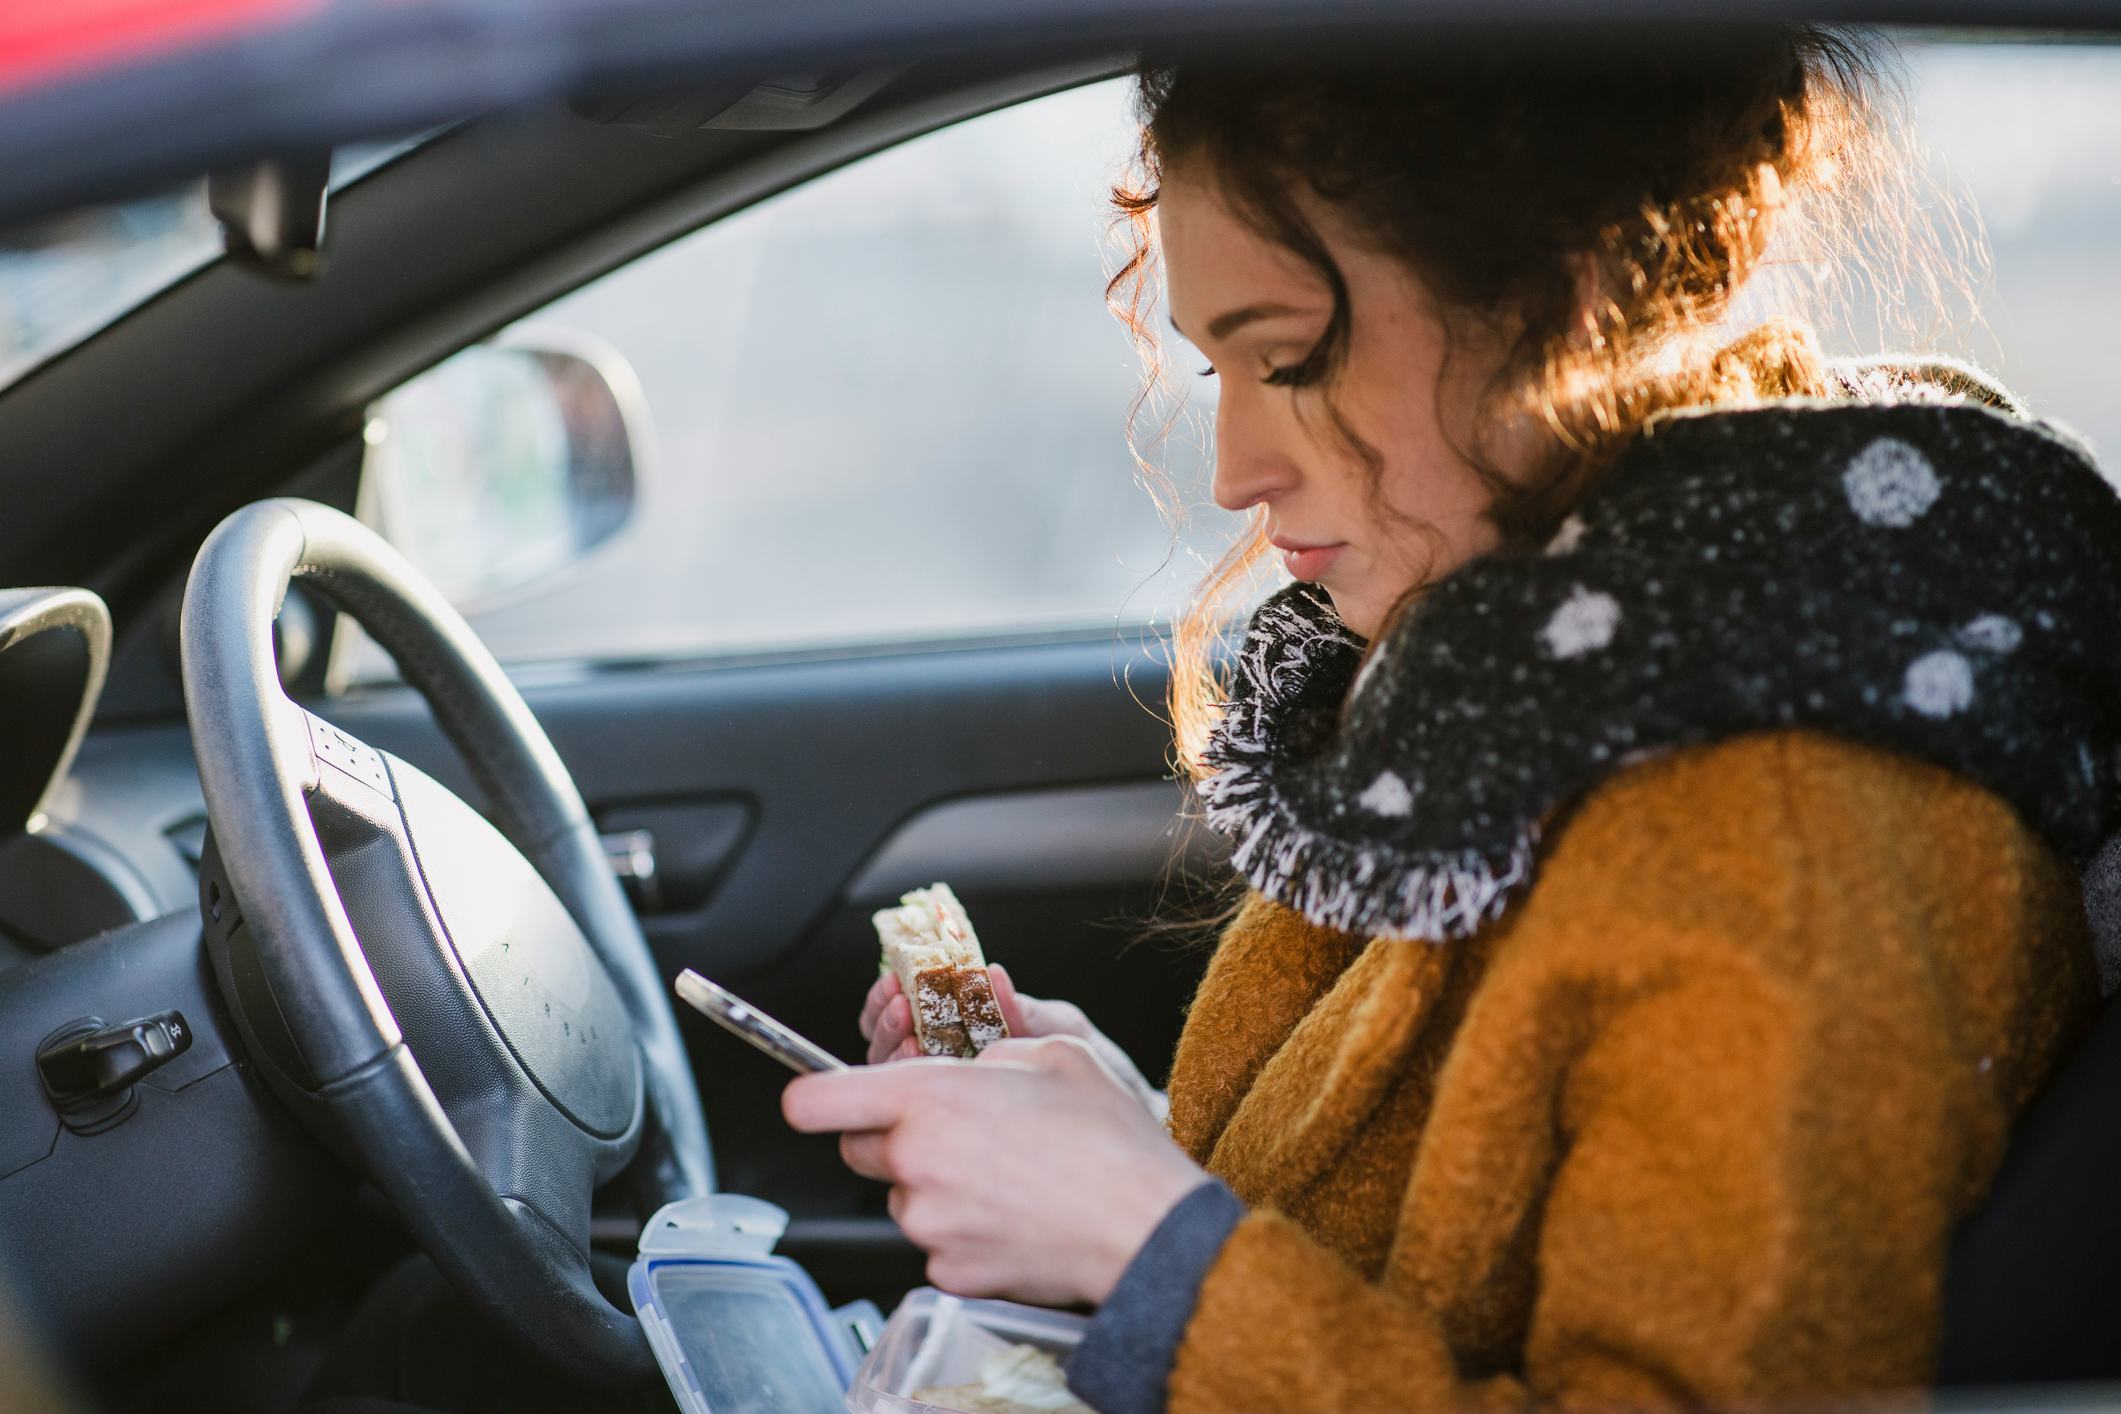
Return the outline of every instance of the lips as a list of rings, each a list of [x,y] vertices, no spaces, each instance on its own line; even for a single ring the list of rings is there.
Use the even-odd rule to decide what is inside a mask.
[[[1289,573],[1295,579],[1314,582],[1320,580],[1347,547],[1345,542],[1322,544],[1309,544],[1275,538],[1269,542],[1282,553],[1283,562]]]

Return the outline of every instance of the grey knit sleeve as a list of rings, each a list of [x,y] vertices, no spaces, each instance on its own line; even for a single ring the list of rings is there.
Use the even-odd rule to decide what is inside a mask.
[[[1246,1214],[1245,1205],[1221,1182],[1210,1178],[1175,1205],[1136,1254],[1091,1323],[1065,1370],[1070,1390],[1102,1414],[1163,1414],[1168,1376],[1196,1304],[1197,1292],[1233,1228]]]

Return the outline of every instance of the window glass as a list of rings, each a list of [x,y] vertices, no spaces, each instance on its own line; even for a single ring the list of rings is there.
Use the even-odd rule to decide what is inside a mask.
[[[13,382],[55,354],[79,342],[169,284],[201,267],[220,253],[218,232],[208,211],[203,182],[181,192],[69,215],[64,219],[0,238],[0,387]]]
[[[173,192],[75,212],[33,227],[0,232],[0,389],[113,322],[150,298],[220,256],[222,248],[218,228],[208,208],[205,183],[199,180]],[[431,133],[407,140],[351,147],[334,153],[331,182],[337,191],[409,150]]]
[[[1946,185],[1966,196],[1992,251],[1990,276],[1979,292],[1980,326],[1968,334],[1959,351],[1994,371],[2041,416],[2061,421],[2093,443],[2111,474],[2121,453],[2121,402],[2112,393],[2121,379],[2121,355],[2107,334],[2121,319],[2121,47],[1990,43],[1925,47],[1912,51],[1910,95],[1918,131]]]
[[[516,462],[478,472],[452,426],[413,444],[427,491],[401,495],[400,543],[446,584],[502,659],[636,659],[1016,633],[1167,619],[1236,527],[1206,501],[1206,434],[1215,384],[1194,378],[1174,339],[1172,380],[1186,408],[1153,454],[1189,513],[1176,539],[1138,479],[1123,432],[1142,375],[1127,337],[1099,296],[1115,255],[1105,197],[1132,146],[1128,84],[1113,80],[968,121],[852,165],[707,228],[570,295],[506,331],[495,344],[596,367],[614,392],[584,426],[629,428],[625,456],[592,450],[593,477],[523,460],[537,418],[500,408],[522,380],[487,381],[477,411],[457,418],[513,427]],[[1967,357],[1999,374],[2038,414],[2068,424],[2110,457],[2121,456],[2121,405],[2109,393],[2121,371],[2102,332],[2121,323],[2121,48],[1913,43],[1905,51],[1911,117],[1937,177],[1993,251],[1988,272],[1975,271],[1978,318],[1938,327],[1918,349]],[[479,537],[446,528],[483,525],[482,540],[521,548],[533,537],[496,526],[537,526],[556,568],[522,554],[502,567],[465,563]],[[1905,346],[1906,321],[1878,326],[1858,306],[1836,352]],[[334,673],[341,682],[389,672],[374,648],[344,634]],[[590,510],[524,502],[531,487],[593,498]],[[464,492],[485,475],[502,510]],[[364,490],[364,513],[378,519],[386,496]]]
[[[567,296],[501,334],[501,348],[578,354],[604,370],[630,408],[633,507],[607,537],[527,585],[453,596],[502,660],[650,658],[1098,627],[1168,616],[1234,527],[1210,505],[1179,543],[1137,476],[1125,429],[1143,375],[1127,333],[1102,302],[1111,254],[1107,193],[1132,148],[1128,84],[1112,80],[984,116],[878,154],[712,225]],[[434,438],[431,383],[465,376],[447,363],[395,396],[424,398],[420,437],[421,491],[393,518],[376,487],[364,487],[363,512],[443,583],[480,580],[457,559],[471,547],[419,525],[426,496],[458,522],[468,515],[440,486],[501,477],[511,487],[557,484],[524,469],[523,437],[481,465],[461,427]],[[1183,501],[1204,498],[1202,438],[1188,421],[1157,452]],[[379,654],[362,644],[338,665],[342,681],[388,671]],[[402,438],[408,415],[384,401],[370,440]],[[535,519],[511,492],[509,517]]]

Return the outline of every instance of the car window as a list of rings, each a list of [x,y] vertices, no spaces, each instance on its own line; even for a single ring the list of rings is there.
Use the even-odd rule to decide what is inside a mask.
[[[1989,276],[1979,292],[1979,323],[1956,350],[1996,372],[2037,414],[2063,423],[2090,442],[2111,474],[2121,456],[2121,402],[2112,395],[2121,378],[2121,357],[2106,334],[2121,313],[2121,46],[2028,44],[1934,45],[1911,51],[1910,96],[1919,134],[1947,187],[1961,193],[1990,249]]]
[[[616,509],[608,455],[589,484],[569,484],[558,414],[520,409],[516,373],[488,380],[477,417],[510,431],[511,451],[474,471],[461,425],[471,413],[426,411],[421,476],[397,478],[397,514],[370,474],[362,505],[454,598],[502,659],[638,659],[1016,633],[1167,619],[1234,529],[1205,499],[1206,440],[1215,387],[1172,358],[1183,413],[1154,454],[1190,514],[1176,538],[1137,479],[1123,429],[1142,376],[1125,333],[1098,298],[1113,257],[1104,194],[1131,147],[1127,83],[1113,80],[971,120],[842,169],[672,244],[520,321],[495,344],[596,366],[614,390],[602,423],[630,425],[630,494]],[[2098,332],[2121,322],[2121,282],[2111,278],[2121,221],[2121,49],[1919,42],[1905,49],[1908,108],[1940,194],[1951,193],[1990,265],[1976,274],[1976,317],[1923,329],[1920,317],[1823,331],[1836,353],[1910,347],[1968,358],[1994,371],[2040,415],[2066,424],[2110,458],[2121,453],[2116,357]],[[351,633],[334,653],[336,682],[388,674],[382,655]],[[460,361],[407,385],[399,404],[450,404],[443,382],[480,383]],[[543,461],[522,453],[531,427],[549,424]],[[387,439],[393,404],[387,399],[370,431]]]
[[[1112,254],[1106,194],[1132,148],[1128,85],[1111,80],[973,119],[841,169],[686,237],[569,295],[385,399],[372,418],[361,510],[442,585],[501,659],[645,659],[1090,628],[1167,617],[1233,528],[1211,507],[1177,540],[1138,479],[1125,428],[1142,376],[1128,335],[1101,298]],[[525,394],[524,351],[613,389],[591,423],[626,431],[631,501],[594,542],[572,530],[568,414]],[[1204,438],[1183,422],[1158,454],[1181,501],[1201,499]],[[333,665],[341,682],[389,671],[379,652],[355,639]],[[526,579],[527,553],[501,565],[499,549],[546,543],[556,567]],[[614,458],[606,447],[596,495],[612,498]],[[1192,389],[1194,419],[1210,405]]]

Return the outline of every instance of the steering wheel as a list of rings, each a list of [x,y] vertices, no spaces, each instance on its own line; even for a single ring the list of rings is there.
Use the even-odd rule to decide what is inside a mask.
[[[184,693],[211,830],[200,890],[210,953],[254,1059],[274,1087],[321,1136],[356,1162],[391,1200],[427,1253],[473,1305],[571,1375],[603,1385],[646,1379],[655,1366],[635,1318],[603,1297],[589,1275],[591,1193],[628,1171],[644,1209],[712,1189],[708,1136],[690,1068],[658,971],[571,777],[532,714],[467,624],[393,548],[359,522],[316,502],[279,498],[235,511],[202,544],[185,590],[181,632]],[[499,829],[430,777],[324,723],[282,693],[272,624],[295,577],[361,624],[393,657],[463,757]]]

